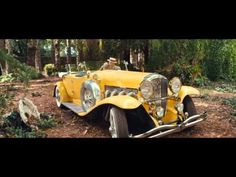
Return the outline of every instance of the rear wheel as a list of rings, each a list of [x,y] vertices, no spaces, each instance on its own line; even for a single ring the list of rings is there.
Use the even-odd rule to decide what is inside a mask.
[[[56,86],[55,93],[55,97],[57,106],[60,108],[64,108],[61,101],[60,92],[58,86]]]
[[[190,96],[186,96],[183,101],[184,107],[184,113],[187,112],[189,117],[194,116],[192,115],[197,115],[197,113],[196,108],[192,99]]]
[[[109,116],[110,125],[109,130],[112,137],[113,138],[128,138],[129,134],[128,129],[128,125],[125,113],[122,109],[116,107],[112,107],[110,110],[110,118]]]

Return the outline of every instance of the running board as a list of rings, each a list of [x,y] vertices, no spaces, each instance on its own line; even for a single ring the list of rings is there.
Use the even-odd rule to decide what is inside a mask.
[[[81,107],[83,106],[79,106],[73,103],[65,102],[61,103],[66,107],[73,111],[74,112],[78,114],[79,113],[84,112],[83,108]]]

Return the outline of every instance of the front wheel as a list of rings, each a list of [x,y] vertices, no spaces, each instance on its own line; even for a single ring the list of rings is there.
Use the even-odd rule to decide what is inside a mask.
[[[196,108],[192,99],[190,96],[186,96],[183,101],[184,107],[184,113],[187,112],[189,117],[196,115],[197,115],[197,113]]]
[[[128,126],[128,125],[125,113],[122,109],[116,107],[112,107],[110,110],[110,118],[109,116],[110,125],[109,130],[112,137],[113,138],[127,138],[129,137]]]

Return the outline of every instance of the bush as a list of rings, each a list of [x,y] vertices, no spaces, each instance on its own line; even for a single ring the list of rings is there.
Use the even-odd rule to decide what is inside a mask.
[[[231,105],[233,108],[234,109],[236,110],[236,98],[234,97],[232,98],[226,99],[222,102],[227,105]]]
[[[54,73],[56,72],[55,65],[53,64],[46,64],[44,67],[45,74],[49,76],[50,76]]]
[[[25,124],[22,120],[20,116],[19,112],[15,111],[8,115],[0,117],[0,129],[1,135],[4,134],[2,135],[6,137],[19,138],[42,138],[47,137],[47,135],[43,130],[53,127],[56,125],[56,122],[53,116],[49,114],[45,113],[40,114],[41,119],[38,124],[39,130],[34,128],[32,128]]]
[[[43,132],[44,131],[32,129],[31,131],[26,130],[21,128],[8,127],[4,130],[6,131],[5,133],[7,137],[14,138],[44,138],[48,136]]]
[[[16,78],[13,73],[9,73],[11,74],[7,74],[0,76],[0,82],[12,82],[16,80]]]
[[[168,71],[162,72],[163,75],[169,76],[169,78],[175,77],[176,76],[180,78],[183,83],[184,84],[188,84],[198,86],[203,86],[206,84],[207,80],[207,78],[206,77],[202,75],[202,68],[200,64],[192,65],[188,63],[185,59],[181,59],[176,63],[173,64],[168,67]]]
[[[42,129],[46,129],[51,128],[55,126],[56,126],[56,122],[54,116],[46,113],[41,113],[40,116],[41,119],[40,119],[38,127]]]
[[[10,55],[6,54],[6,52],[0,50],[0,60],[4,62],[7,61],[10,66],[12,72],[16,78],[18,80],[22,82],[23,82],[26,87],[28,86],[30,80],[32,79],[36,79],[40,77],[40,73],[38,73],[36,69],[21,62]]]
[[[7,104],[9,100],[13,98],[15,96],[12,94],[1,94],[0,92],[0,108],[4,108]]]

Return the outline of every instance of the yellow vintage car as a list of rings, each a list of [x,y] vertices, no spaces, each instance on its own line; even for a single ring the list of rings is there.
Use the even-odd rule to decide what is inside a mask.
[[[192,100],[191,95],[198,95],[200,94],[198,90],[189,86],[183,86],[179,78],[175,77],[169,81],[166,77],[157,73],[138,72],[123,70],[114,70],[90,71],[85,69],[77,72],[70,72],[70,71],[58,74],[63,78],[55,84],[54,95],[58,108],[67,107],[73,111],[81,117],[86,117],[91,115],[94,117],[104,118],[109,124],[109,130],[112,138],[126,138],[130,137],[137,138],[142,138],[146,137],[150,138],[161,137],[184,129],[192,126],[206,119],[206,113],[198,114]]]

